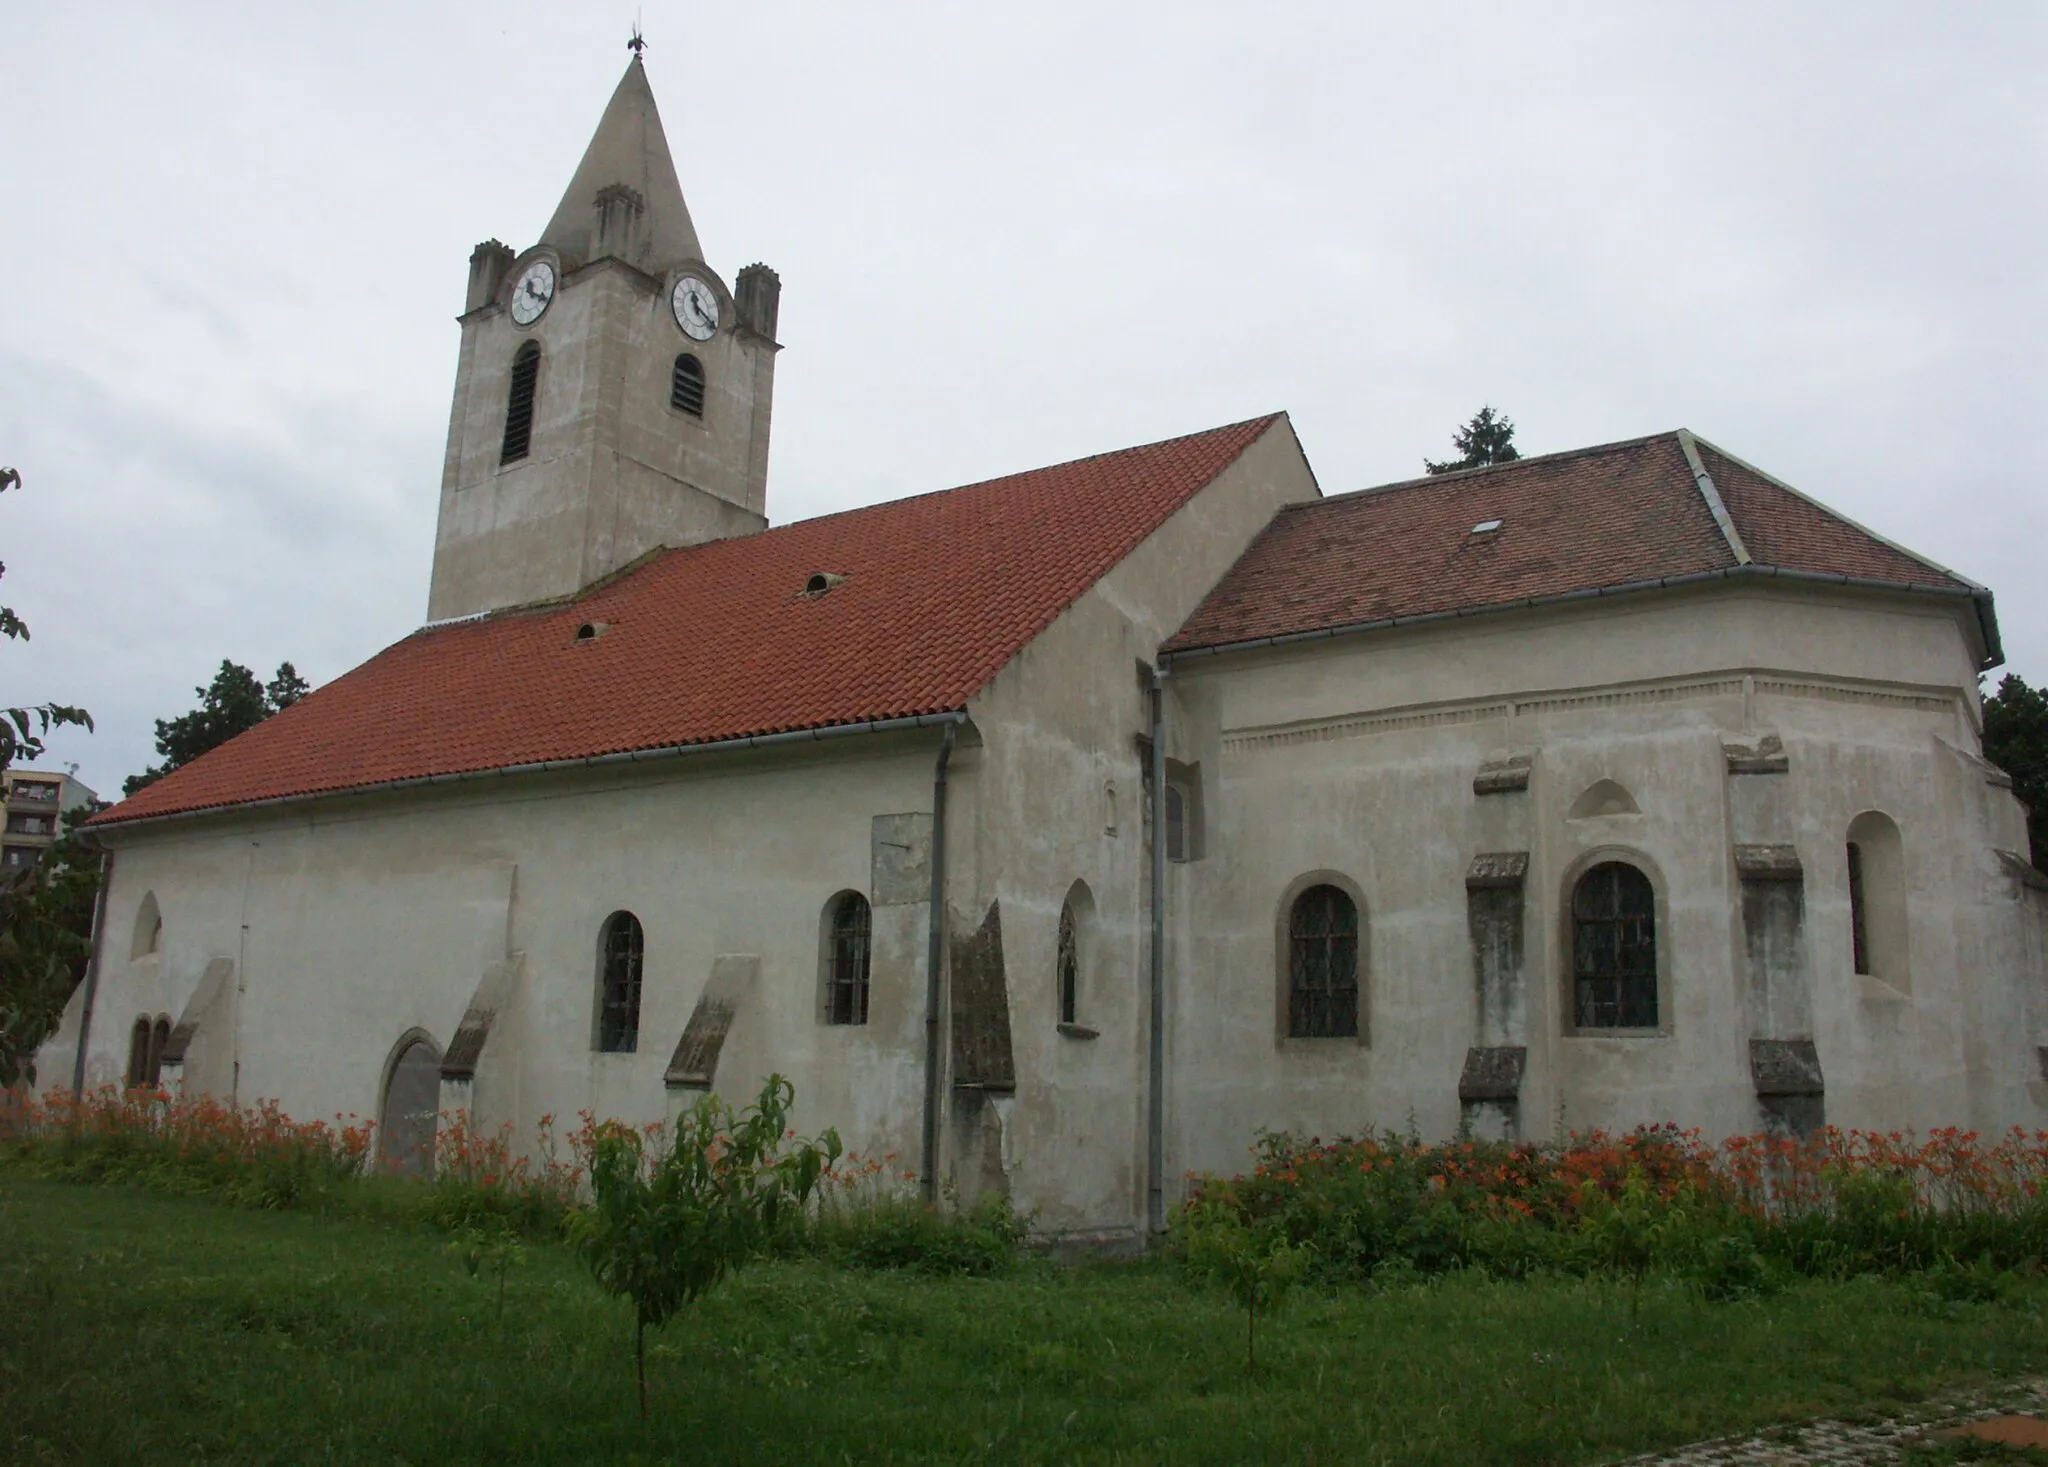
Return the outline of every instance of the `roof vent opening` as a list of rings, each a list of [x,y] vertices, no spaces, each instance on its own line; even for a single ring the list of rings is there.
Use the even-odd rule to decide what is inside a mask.
[[[806,597],[813,598],[822,596],[845,580],[845,576],[836,573],[820,572],[812,575],[807,581],[801,594]]]
[[[594,641],[608,629],[610,624],[605,622],[584,622],[577,628],[576,639],[579,643]]]
[[[1491,534],[1501,529],[1504,523],[1501,518],[1491,518],[1479,522],[1474,525],[1471,534]]]

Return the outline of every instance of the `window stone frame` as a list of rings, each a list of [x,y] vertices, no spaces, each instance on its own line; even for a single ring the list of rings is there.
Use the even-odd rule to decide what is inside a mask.
[[[1552,987],[1559,1005],[1559,1032],[1563,1038],[1594,1039],[1635,1039],[1668,1038],[1674,1034],[1669,884],[1660,865],[1638,847],[1603,842],[1582,852],[1567,865],[1556,887],[1556,975]],[[1595,867],[1615,861],[1635,868],[1648,880],[1652,893],[1653,930],[1656,952],[1656,989],[1658,1024],[1650,1027],[1580,1027],[1576,1021],[1575,947],[1576,931],[1574,900],[1580,881]]]
[[[1280,893],[1274,912],[1275,955],[1273,992],[1274,998],[1273,1028],[1275,1047],[1281,1051],[1336,1052],[1349,1048],[1370,1049],[1372,1030],[1370,908],[1360,883],[1341,871],[1322,867],[1296,875]],[[1300,1037],[1291,1034],[1292,950],[1292,918],[1296,901],[1311,888],[1328,885],[1342,892],[1353,902],[1357,920],[1357,1033],[1352,1036]]]

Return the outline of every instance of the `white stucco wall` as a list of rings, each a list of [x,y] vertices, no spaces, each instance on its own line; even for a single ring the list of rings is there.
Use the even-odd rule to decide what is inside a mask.
[[[1017,1090],[1014,1098],[987,1102],[984,1123],[1000,1129],[1004,1175],[974,1163],[973,1107],[953,1096],[952,1163],[976,1185],[1003,1185],[1046,1233],[1090,1233],[1134,1228],[1144,1213],[1150,882],[1141,761],[1136,740],[1150,728],[1142,670],[1282,504],[1313,498],[1319,491],[1291,429],[1283,419],[1064,613],[997,677],[970,708],[984,742],[976,785],[980,806],[948,879],[955,929],[974,927],[1000,901]],[[1093,933],[1084,943],[1077,1021],[1098,1037],[1078,1037],[1058,1031],[1055,961],[1060,907],[1076,880],[1085,882],[1094,903]]]
[[[1964,632],[1943,603],[1721,586],[1179,662],[1172,674],[1181,741],[1202,759],[1208,827],[1205,859],[1173,868],[1169,1176],[1188,1168],[1238,1170],[1259,1127],[1329,1134],[1372,1124],[1450,1135],[1460,1123],[1457,1083],[1467,1047],[1480,1039],[1464,877],[1476,853],[1526,850],[1524,1134],[1674,1120],[1724,1135],[1760,1126],[1747,1043],[1763,1022],[1750,1008],[1734,845],[1792,844],[1804,866],[1806,977],[1829,1122],[1859,1127],[2039,1121],[2025,1002],[2044,976],[2017,950],[2021,912],[1994,848],[2024,849],[2017,806],[1976,761],[1976,679]],[[1608,856],[1636,863],[1657,888],[1663,1033],[1639,1038],[1570,1034],[1568,892],[1578,873]],[[1287,1040],[1280,1030],[1282,896],[1307,872],[1339,872],[1363,897],[1366,1042]],[[1890,815],[1906,845],[1911,992],[1895,993],[1852,972],[1845,849],[1850,820],[1870,809]],[[1723,747],[1776,734],[1789,758],[1786,774],[1731,774]],[[1518,752],[1533,759],[1526,793],[1474,795],[1479,766]],[[1569,818],[1574,800],[1602,778],[1624,785],[1641,813]]]
[[[276,1098],[295,1116],[376,1115],[383,1072],[397,1039],[417,1027],[445,1049],[487,966],[511,951],[524,954],[523,978],[488,1042],[473,1092],[477,1113],[492,1125],[551,1113],[571,1124],[582,1109],[638,1121],[662,1118],[673,1102],[662,1075],[718,954],[757,954],[761,981],[737,1017],[717,1068],[717,1091],[741,1102],[774,1070],[796,1081],[799,1125],[838,1125],[851,1146],[915,1159],[921,1091],[925,902],[874,905],[871,1017],[866,1027],[825,1026],[818,1019],[820,913],[838,891],[871,892],[875,816],[929,810],[935,733],[844,740],[788,752],[676,759],[613,775],[481,782],[261,820],[182,822],[113,835],[116,853],[89,1064],[91,1084],[118,1081],[126,1062],[127,1027],[138,1012],[180,1014],[210,960],[234,959],[238,980],[228,1023],[241,1099]],[[638,1050],[630,1055],[593,1052],[598,933],[609,913],[634,911],[646,935]],[[165,918],[162,956],[129,962],[127,932],[150,892]],[[68,1083],[76,1018],[49,1048],[44,1080]]]

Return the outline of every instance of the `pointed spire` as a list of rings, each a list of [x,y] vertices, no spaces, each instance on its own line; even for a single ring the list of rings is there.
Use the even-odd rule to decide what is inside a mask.
[[[570,184],[540,240],[578,264],[613,255],[652,274],[661,274],[682,261],[703,258],[638,49],[608,104]]]

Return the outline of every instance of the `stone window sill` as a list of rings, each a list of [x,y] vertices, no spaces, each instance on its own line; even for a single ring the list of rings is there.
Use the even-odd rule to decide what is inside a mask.
[[[1567,1039],[1591,1040],[1614,1039],[1667,1039],[1673,1036],[1669,1028],[1617,1027],[1613,1028],[1582,1028],[1565,1030],[1563,1037]]]
[[[1084,1040],[1092,1040],[1099,1037],[1099,1030],[1075,1023],[1061,1022],[1057,1024],[1057,1032],[1066,1038]]]

